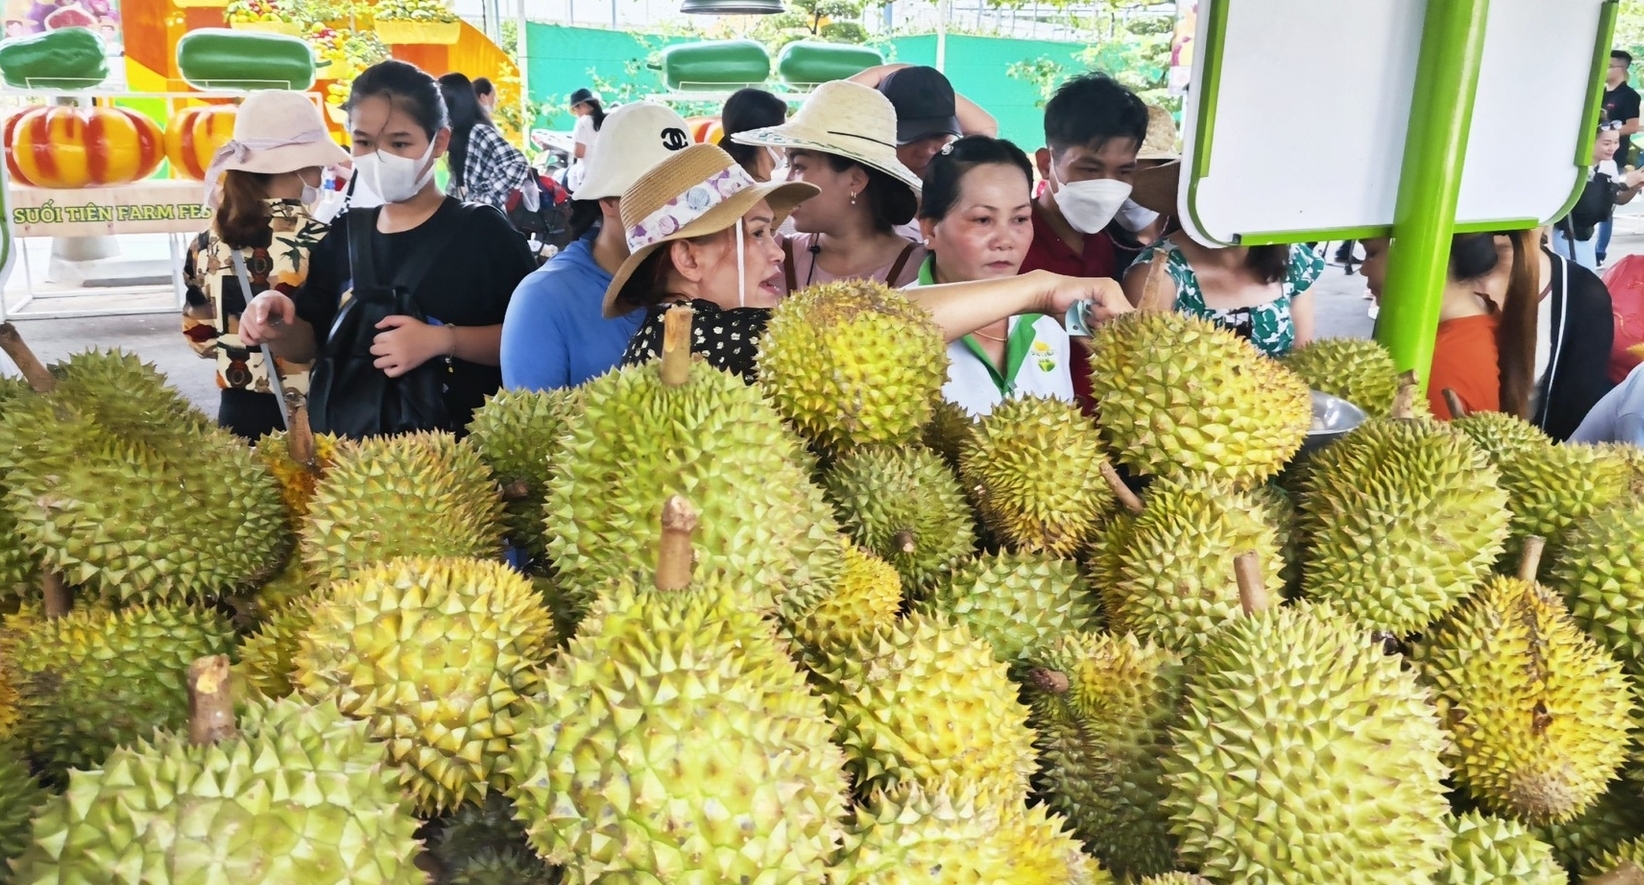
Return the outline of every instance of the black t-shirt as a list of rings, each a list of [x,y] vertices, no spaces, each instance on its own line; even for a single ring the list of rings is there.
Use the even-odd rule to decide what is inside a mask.
[[[1640,117],[1641,111],[1641,101],[1639,93],[1626,83],[1622,83],[1614,89],[1606,89],[1603,99],[1607,120],[1625,122]],[[1618,166],[1627,166],[1631,142],[1630,137],[1623,137],[1616,158]]]
[[[440,250],[428,272],[412,289],[414,299],[428,319],[455,326],[500,326],[516,284],[538,266],[525,240],[494,207],[448,199],[427,221],[410,231],[372,236],[373,259],[383,286],[392,284],[395,270],[411,255],[427,248]],[[338,312],[342,294],[352,286],[347,242],[350,213],[343,213],[311,253],[309,276],[295,298],[298,317],[312,324],[323,342]],[[485,397],[501,389],[501,369],[452,358],[445,402],[454,427],[464,428]],[[375,210],[355,210],[375,220]]]

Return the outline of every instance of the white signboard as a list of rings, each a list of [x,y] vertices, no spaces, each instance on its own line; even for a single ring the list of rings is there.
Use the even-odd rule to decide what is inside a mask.
[[[1418,0],[1199,0],[1193,76],[1184,112],[1184,185],[1180,192],[1180,217],[1192,237],[1206,243],[1303,241],[1330,238],[1318,235],[1390,227],[1393,221],[1427,2]],[[1491,0],[1457,224],[1549,222],[1562,213],[1586,175],[1577,150],[1591,141],[1583,123],[1610,47],[1599,45],[1604,0]]]

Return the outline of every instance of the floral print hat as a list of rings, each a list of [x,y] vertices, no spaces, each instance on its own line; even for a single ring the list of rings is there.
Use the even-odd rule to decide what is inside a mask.
[[[715,145],[696,144],[674,153],[639,179],[621,196],[620,211],[630,255],[617,271],[605,294],[603,313],[608,318],[624,315],[644,300],[634,297],[636,287],[652,284],[650,280],[632,280],[633,272],[657,249],[673,241],[709,235],[733,227],[758,201],[767,200],[775,214],[773,228],[780,225],[796,205],[820,192],[818,188],[802,181],[761,183],[752,178],[727,152]]]

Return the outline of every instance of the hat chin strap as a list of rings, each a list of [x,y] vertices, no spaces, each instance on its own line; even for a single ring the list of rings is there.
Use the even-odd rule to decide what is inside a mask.
[[[746,307],[745,300],[745,249],[742,218],[738,218],[735,223],[734,232],[736,240],[736,249],[738,276],[738,292],[739,308]]]

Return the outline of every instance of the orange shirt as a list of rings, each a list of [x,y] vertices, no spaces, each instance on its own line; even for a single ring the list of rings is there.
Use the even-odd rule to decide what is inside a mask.
[[[1439,324],[1428,390],[1429,406],[1433,415],[1445,421],[1452,417],[1442,392],[1447,388],[1455,391],[1469,412],[1500,411],[1500,396],[1499,353],[1496,335],[1498,318],[1493,315],[1481,315],[1443,321]]]

